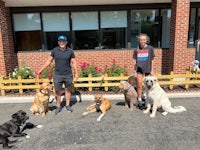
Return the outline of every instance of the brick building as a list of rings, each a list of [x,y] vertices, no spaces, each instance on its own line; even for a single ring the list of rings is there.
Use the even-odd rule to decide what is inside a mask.
[[[17,0],[13,1],[7,0],[0,0],[0,75],[4,76],[12,72],[15,67],[20,65],[23,61],[35,71],[43,64],[50,53],[50,50],[57,45],[56,40],[57,36],[63,34],[68,36],[69,46],[73,48],[77,59],[79,70],[81,62],[85,62],[92,63],[102,68],[112,63],[114,58],[118,65],[127,67],[131,75],[133,68],[134,61],[132,57],[134,48],[136,48],[137,44],[136,36],[140,33],[147,33],[150,38],[149,42],[155,49],[155,66],[154,71],[163,74],[167,74],[171,71],[178,73],[185,73],[186,68],[191,67],[191,63],[195,58],[200,59],[196,53],[195,41],[200,38],[200,16],[200,0],[148,0],[148,4],[146,0],[131,0],[91,1],[91,2],[84,0],[80,2],[76,1],[60,0],[57,1],[49,0],[38,1],[40,0],[29,1]]]

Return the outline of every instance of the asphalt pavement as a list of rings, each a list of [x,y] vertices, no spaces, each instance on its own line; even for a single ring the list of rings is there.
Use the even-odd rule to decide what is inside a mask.
[[[170,98],[173,106],[183,105],[188,111],[175,114],[169,114],[166,116],[162,116],[160,112],[157,112],[156,117],[152,119],[147,114],[143,114],[141,110],[137,109],[130,111],[124,107],[124,100],[116,97],[115,100],[111,99],[112,107],[102,119],[100,123],[95,120],[99,117],[100,113],[94,113],[83,117],[82,114],[85,111],[87,106],[94,102],[91,100],[82,100],[82,102],[72,100],[72,107],[74,111],[73,113],[68,112],[64,109],[57,115],[54,114],[55,102],[50,105],[52,112],[46,114],[46,117],[42,118],[41,115],[37,116],[33,115],[29,110],[31,106],[32,102],[20,103],[0,103],[0,115],[1,113],[0,124],[1,124],[7,121],[11,118],[11,115],[19,110],[25,110],[30,117],[29,122],[44,126],[40,129],[28,129],[23,132],[27,133],[30,137],[30,139],[22,137],[18,138],[22,142],[18,142],[16,150],[30,150],[34,149],[41,150],[199,150],[200,148],[200,97]],[[0,150],[2,147],[0,144]]]

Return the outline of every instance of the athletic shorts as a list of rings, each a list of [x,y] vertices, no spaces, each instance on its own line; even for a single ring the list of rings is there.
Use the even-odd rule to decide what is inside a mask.
[[[144,74],[146,76],[150,75],[150,73],[145,73],[139,66],[136,71],[138,75],[139,74]]]
[[[73,78],[72,76],[60,75],[54,75],[53,79],[54,83],[54,87],[56,91],[57,91],[63,90],[63,85],[64,83],[64,87],[70,90],[72,88],[72,84]]]

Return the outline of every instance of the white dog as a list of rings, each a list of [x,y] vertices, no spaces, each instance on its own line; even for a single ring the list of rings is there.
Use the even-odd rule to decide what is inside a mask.
[[[143,112],[145,113],[149,113],[152,105],[152,114],[151,112],[150,117],[154,118],[156,114],[156,112],[158,108],[162,108],[163,112],[161,113],[165,116],[169,113],[174,113],[186,111],[186,109],[182,106],[178,106],[173,108],[171,107],[171,103],[168,98],[166,93],[165,92],[160,86],[158,83],[157,78],[153,76],[146,76],[143,81],[144,82],[146,98],[148,99],[150,103],[148,104],[147,105],[147,109]]]
[[[199,63],[199,61],[197,60],[195,60],[192,62],[193,66],[193,70],[192,71],[196,72],[200,72]]]

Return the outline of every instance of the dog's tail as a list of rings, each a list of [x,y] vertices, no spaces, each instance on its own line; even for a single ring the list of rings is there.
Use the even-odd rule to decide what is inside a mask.
[[[167,109],[167,112],[171,113],[175,113],[187,111],[185,107],[181,106],[176,106],[173,108],[171,107]]]

